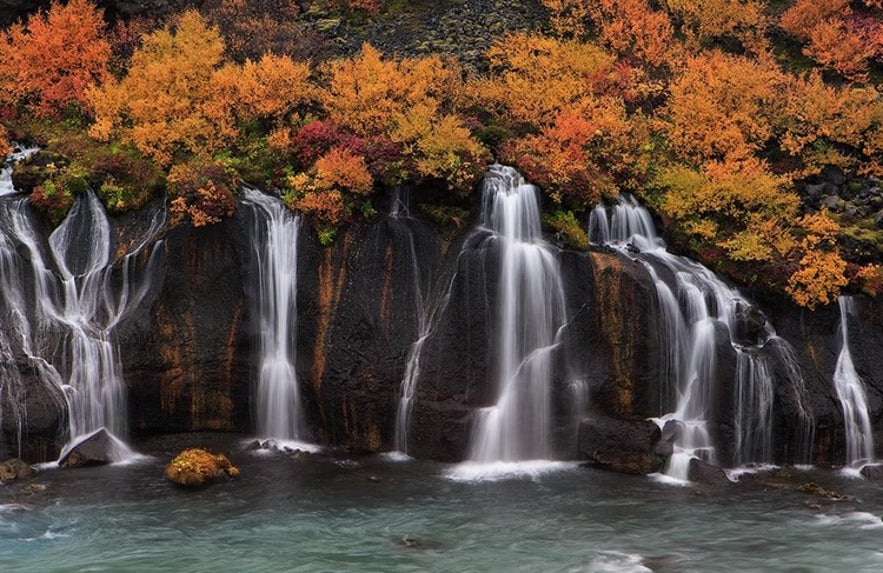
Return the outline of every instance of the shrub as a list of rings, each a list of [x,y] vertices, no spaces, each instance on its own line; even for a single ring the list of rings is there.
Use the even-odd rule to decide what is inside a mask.
[[[177,224],[188,219],[195,228],[220,222],[225,218],[232,216],[235,206],[233,191],[235,180],[223,167],[215,163],[196,160],[190,162],[173,166],[168,175],[168,187],[170,203],[171,224]]]

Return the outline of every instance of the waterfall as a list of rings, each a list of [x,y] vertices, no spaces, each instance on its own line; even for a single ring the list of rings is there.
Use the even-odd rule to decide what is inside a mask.
[[[526,183],[514,168],[493,165],[484,182],[482,216],[484,225],[500,248],[500,271],[492,356],[495,363],[497,402],[479,412],[469,454],[469,461],[484,463],[547,459],[552,455],[550,440],[553,351],[559,344],[559,330],[566,324],[564,294],[557,260],[552,250],[542,239],[537,188]]]
[[[851,355],[849,344],[849,316],[855,316],[854,300],[846,295],[838,298],[840,314],[840,328],[841,348],[837,361],[833,378],[835,389],[843,411],[846,437],[846,465],[856,467],[872,462],[874,458],[874,446],[865,387],[855,368]]]
[[[290,212],[280,201],[254,189],[244,188],[244,199],[255,214],[251,234],[258,286],[255,298],[257,313],[260,319],[258,379],[256,397],[256,411],[258,436],[289,441],[302,440],[304,435],[303,418],[295,361],[297,322],[296,296],[297,292],[297,243],[301,217]]]
[[[767,356],[759,351],[767,345],[780,356],[790,355],[790,347],[764,319],[755,332],[740,337],[738,330],[752,308],[748,301],[707,268],[694,261],[668,252],[664,242],[657,234],[650,214],[631,197],[620,197],[612,207],[598,206],[591,212],[589,228],[592,243],[606,245],[644,264],[655,284],[661,319],[660,341],[664,349],[660,381],[661,406],[666,413],[656,421],[662,425],[674,419],[682,425],[667,472],[672,477],[686,481],[690,458],[697,457],[716,462],[716,452],[708,427],[716,386],[719,345],[718,332],[726,332],[737,359],[735,409],[736,451],[734,457],[737,464],[770,462],[772,458],[772,414],[774,381]],[[789,375],[800,377],[799,368],[788,369]],[[803,388],[802,378],[791,382],[798,388]],[[811,425],[812,413],[807,413],[805,423]]]
[[[78,198],[71,211],[59,227],[44,241],[26,199],[11,200],[0,203],[0,258],[4,272],[0,278],[9,331],[13,333],[16,345],[43,383],[61,389],[67,402],[69,423],[69,447],[84,437],[102,428],[119,437],[126,435],[126,400],[120,360],[113,329],[141,303],[148,293],[158,263],[161,241],[153,241],[165,223],[165,212],[157,212],[147,230],[122,258],[118,266],[121,275],[118,287],[112,279],[116,267],[112,258],[111,228],[103,207],[91,190]],[[154,246],[139,281],[136,265],[138,256],[152,241]],[[119,460],[132,454],[120,441],[118,451],[112,454]],[[33,281],[31,290],[24,288],[27,276]],[[28,255],[19,255],[19,248]]]

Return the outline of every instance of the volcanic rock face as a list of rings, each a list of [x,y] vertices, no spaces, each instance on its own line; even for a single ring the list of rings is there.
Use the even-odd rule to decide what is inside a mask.
[[[494,402],[493,365],[489,344],[494,331],[499,258],[492,240],[466,229],[449,244],[431,225],[419,219],[382,217],[344,227],[331,247],[322,247],[308,224],[302,226],[298,246],[296,367],[310,439],[362,453],[391,449],[402,380],[421,319],[439,307],[424,347],[411,416],[409,451],[413,456],[450,461],[464,459],[477,410]],[[160,236],[163,261],[151,282],[151,291],[116,330],[128,398],[130,432],[140,435],[205,430],[253,432],[253,381],[256,377],[258,319],[248,301],[257,279],[250,267],[250,210],[241,207],[230,221],[197,229],[184,226],[167,228]],[[591,414],[622,422],[665,414],[660,387],[660,317],[654,285],[644,267],[623,254],[602,251],[586,252],[555,250],[562,277],[568,319],[554,353],[552,437],[558,458],[590,456],[576,444],[579,421]],[[766,301],[762,307],[781,336],[794,347],[794,361],[783,362],[774,341],[758,351],[769,354],[774,380],[773,461],[793,462],[804,448],[814,463],[843,463],[843,418],[831,381],[839,349],[837,308],[803,311],[782,300]],[[5,445],[9,455],[17,455],[13,409],[23,411],[24,458],[30,461],[52,460],[58,452],[51,436],[63,435],[66,416],[62,395],[31,380],[22,394],[0,397]],[[883,408],[883,302],[858,299],[851,349],[858,373],[866,383],[873,427],[880,431]],[[735,358],[722,340],[709,431],[718,446],[718,464],[731,463],[735,439]],[[148,212],[114,219],[114,232],[124,241],[153,216]],[[811,415],[814,440],[807,440],[802,416]],[[751,338],[753,321],[745,320],[744,337]],[[586,404],[578,404],[576,388],[584,388]],[[664,456],[666,449],[649,447],[653,456]],[[646,472],[646,458],[635,466]]]

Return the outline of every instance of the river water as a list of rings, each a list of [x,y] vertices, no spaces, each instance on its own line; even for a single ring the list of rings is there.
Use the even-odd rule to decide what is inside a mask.
[[[448,477],[456,467],[424,462],[394,462],[379,456],[362,458],[331,454],[303,458],[246,450],[238,438],[215,436],[177,436],[137,445],[152,456],[134,463],[74,470],[45,470],[29,483],[46,485],[44,492],[28,493],[25,484],[0,486],[0,569],[3,573],[93,571],[134,572],[265,572],[286,571],[431,572],[740,571],[883,571],[883,492],[872,484],[830,471],[788,469],[788,476],[745,476],[738,485],[721,489],[669,486],[646,477],[625,476],[577,466],[531,477],[480,482],[456,481]],[[218,482],[200,490],[184,490],[163,480],[162,466],[181,448],[197,444],[227,452],[243,473],[239,480]],[[847,501],[830,501],[797,491],[800,484],[811,480],[854,497]]]

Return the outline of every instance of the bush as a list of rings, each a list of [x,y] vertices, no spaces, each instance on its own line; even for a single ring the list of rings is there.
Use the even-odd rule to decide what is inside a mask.
[[[195,160],[190,162],[173,166],[168,175],[168,189],[170,200],[171,224],[177,224],[188,219],[195,228],[219,222],[233,215],[235,203],[233,191],[236,181],[223,167],[215,163]]]

